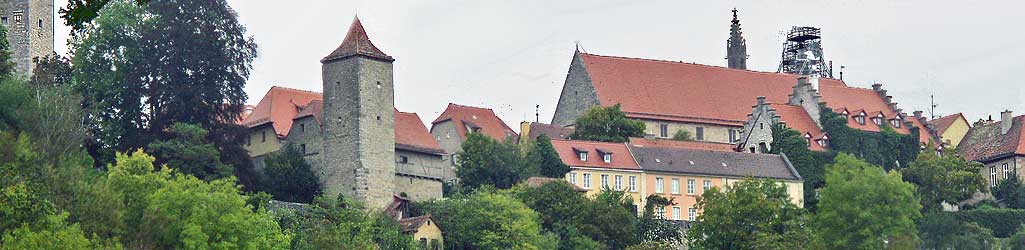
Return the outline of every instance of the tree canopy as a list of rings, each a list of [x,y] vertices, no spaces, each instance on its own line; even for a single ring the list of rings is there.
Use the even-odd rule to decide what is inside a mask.
[[[542,135],[535,139],[533,147],[530,150],[527,155],[527,161],[537,165],[540,176],[555,178],[563,178],[571,169],[565,164],[564,164],[552,145],[549,137],[545,135]]]
[[[942,210],[942,203],[953,204],[972,197],[976,192],[985,191],[985,180],[980,173],[984,166],[980,163],[967,161],[956,155],[951,150],[940,156],[928,153],[918,155],[917,159],[906,168],[901,171],[904,180],[915,185],[925,211],[934,212]]]
[[[776,181],[747,179],[723,190],[713,188],[705,192],[698,200],[696,208],[702,212],[698,219],[702,223],[696,223],[688,233],[690,246],[699,249],[740,249],[809,249],[810,233],[808,229],[808,219],[803,209],[794,204],[787,193],[785,185]]]
[[[456,174],[463,188],[475,189],[485,185],[490,185],[502,189],[507,189],[524,179],[538,174],[537,165],[528,164],[519,152],[519,147],[510,141],[504,142],[499,142],[480,133],[468,133],[466,140],[461,144],[461,149],[456,155],[457,163]]]
[[[580,140],[598,141],[607,142],[627,142],[630,137],[644,137],[644,123],[627,118],[621,109],[619,104],[608,107],[594,106],[581,116],[577,118],[574,124],[574,131],[569,137],[573,139]]]
[[[264,177],[265,175],[264,186],[261,188],[278,200],[292,202],[310,203],[323,192],[318,178],[312,170],[310,164],[306,162],[301,151],[292,144],[287,144],[282,149],[277,152],[272,153],[265,158]]]
[[[158,159],[157,164],[174,168],[181,173],[190,174],[205,180],[214,180],[231,176],[232,172],[230,167],[222,163],[220,159],[220,153],[215,145],[207,142],[208,131],[195,125],[182,123],[177,123],[170,126],[171,139],[152,142],[146,148]]]
[[[556,249],[558,244],[558,237],[552,234],[543,232],[542,223],[538,213],[532,210],[523,203],[509,195],[490,191],[479,190],[465,198],[452,198],[431,203],[423,204],[425,213],[434,215],[439,226],[445,234],[445,244],[447,249],[495,249]]]

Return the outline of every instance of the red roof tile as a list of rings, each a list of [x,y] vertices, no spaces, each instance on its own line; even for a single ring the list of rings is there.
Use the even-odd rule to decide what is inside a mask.
[[[496,140],[503,141],[507,138],[518,136],[515,132],[490,109],[454,104],[450,103],[442,114],[432,122],[432,125],[451,120],[455,123],[458,136],[464,140],[467,132],[467,127],[475,127],[480,128],[480,132]]]
[[[381,51],[371,42],[358,17],[353,20],[348,32],[341,45],[330,54],[321,60],[321,62],[325,62],[352,56],[359,55],[387,61],[394,61],[394,59]]]
[[[826,151],[826,149],[817,143],[815,140],[823,138],[824,133],[812,119],[803,107],[799,106],[784,104],[771,104],[771,106],[780,117],[780,121],[785,123],[787,127],[793,129],[802,133],[802,139],[806,134],[811,136],[811,142],[809,146],[810,149],[816,151]]]
[[[644,114],[729,125],[742,126],[751,110],[748,102],[760,96],[766,96],[768,102],[785,103],[792,92],[792,88],[797,82],[798,76],[789,74],[760,72],[696,64],[667,61],[582,54],[585,65],[595,87],[600,103],[607,106],[619,103],[623,111],[632,116]],[[837,81],[830,79],[821,79],[822,82]]]
[[[1002,133],[1002,123],[1006,121],[999,121],[988,124],[979,125],[972,127],[959,144],[957,148],[958,154],[968,160],[984,162],[1001,159],[1011,155],[1025,155],[1025,133],[1023,133],[1023,126],[1025,126],[1025,115],[1012,118],[1013,123],[1009,131],[1005,134]]]
[[[871,89],[850,87],[842,82],[834,81],[820,81],[819,91],[827,106],[835,110],[841,110],[845,108],[851,112],[851,116],[848,120],[848,126],[859,130],[876,132],[881,131],[881,127],[872,122],[871,118],[880,113],[885,117],[883,123],[889,123],[888,118],[896,117],[897,111],[890,108],[886,102],[878,93]],[[927,143],[932,139],[930,134],[923,124],[916,119],[904,117],[904,120],[912,122],[914,126],[919,127],[920,141],[923,143]],[[865,125],[858,124],[853,117],[862,111],[866,113]],[[902,124],[900,128],[894,128],[895,131],[902,134],[909,134],[910,130]]]
[[[552,139],[565,139],[573,133],[574,129],[571,127],[565,127],[557,125],[551,124],[547,124],[535,122],[531,122],[529,125],[529,133],[528,138],[535,139],[541,135],[545,135]]]
[[[552,139],[551,141],[554,148],[557,152],[564,163],[572,167],[583,167],[604,168],[634,170],[640,170],[635,160],[627,147],[625,143],[613,143],[575,140],[568,140]],[[602,156],[598,151],[612,153],[612,161],[609,163],[605,163]],[[587,161],[581,161],[579,155],[579,151],[584,151],[588,153]]]
[[[937,132],[942,135],[953,123],[959,119],[964,120],[966,124],[967,122],[962,113],[953,114],[928,121],[928,123],[934,125]]]
[[[277,86],[273,86],[255,108],[253,112],[241,123],[251,128],[260,125],[271,123],[279,137],[283,138],[287,136],[294,119],[313,115],[318,123],[322,122],[323,98],[321,93],[294,89]],[[395,138],[397,147],[429,153],[443,153],[443,151],[434,139],[427,131],[418,115],[414,113],[406,113],[395,110]]]
[[[680,141],[665,139],[661,139],[657,138],[653,139],[643,138],[637,138],[635,137],[630,139],[629,145],[635,147],[646,147],[669,148],[697,149],[702,150],[726,152],[731,152],[735,151],[735,145],[727,143],[708,142],[698,141]]]

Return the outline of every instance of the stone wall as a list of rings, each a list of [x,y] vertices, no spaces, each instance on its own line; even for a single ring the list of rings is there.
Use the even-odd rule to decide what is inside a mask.
[[[392,63],[359,56],[353,56],[336,60],[323,62],[322,69],[324,91],[323,156],[324,166],[320,171],[321,179],[324,183],[325,195],[332,196],[342,193],[359,201],[364,201],[370,209],[381,209],[392,199],[395,174],[394,163],[394,111]]]
[[[424,201],[434,199],[440,199],[442,196],[442,182],[438,179],[426,178],[414,176],[400,175],[395,175],[393,180],[396,193],[405,193],[409,199],[416,201]]]
[[[769,104],[765,102],[765,97],[758,97],[756,103],[752,108],[752,113],[748,115],[748,120],[743,128],[743,132],[740,139],[740,144],[743,144],[744,152],[765,153],[769,152],[763,152],[760,145],[764,143],[766,149],[771,150],[771,143],[773,142],[772,131],[772,126],[779,120],[779,116],[775,112],[775,111]]]
[[[439,144],[439,146],[449,154],[455,154],[461,149],[461,145],[463,141],[456,128],[455,122],[450,120],[434,124],[431,128],[430,132]]]
[[[8,0],[0,3],[0,19],[7,19],[3,24],[7,30],[8,40],[13,53],[12,58],[16,65],[16,69],[18,73],[26,76],[30,75],[34,64],[31,58],[49,56],[53,51],[54,40],[53,35],[53,1],[37,0]]]
[[[733,130],[738,139],[741,127],[714,124],[694,123],[676,122],[659,120],[641,119],[635,119],[643,122],[645,125],[645,134],[650,134],[660,138],[665,138],[670,139],[675,135],[678,130],[683,130],[689,132],[696,141],[701,141],[721,143],[736,143],[729,140],[729,131]],[[698,127],[702,127],[704,136],[703,140],[697,140],[697,136],[696,131]],[[661,137],[661,124],[667,125],[668,131],[666,137]]]
[[[267,124],[248,129],[250,130],[247,141],[244,148],[249,152],[250,157],[256,157],[263,156],[269,153],[277,151],[284,145],[284,141],[279,140],[271,124]]]
[[[798,106],[802,106],[816,124],[817,126],[821,128],[821,124],[819,120],[820,116],[821,108],[824,103],[816,87],[818,79],[809,79],[809,77],[803,76],[798,78],[798,81],[793,88],[793,92],[789,96],[788,104]]]
[[[1009,157],[984,164],[984,168],[980,170],[982,176],[986,181],[989,186],[995,185],[1004,179],[1003,172],[1003,165],[1007,163],[1010,173],[1017,173],[1020,180],[1025,179],[1025,175],[1023,175],[1023,170],[1025,170],[1025,157],[1019,156]],[[991,179],[990,168],[994,169],[996,173],[995,180]]]
[[[587,71],[582,57],[579,51],[574,54],[554,116],[551,123],[556,125],[565,126],[574,123],[576,118],[580,116],[590,108],[596,105],[600,105],[595,88]]]

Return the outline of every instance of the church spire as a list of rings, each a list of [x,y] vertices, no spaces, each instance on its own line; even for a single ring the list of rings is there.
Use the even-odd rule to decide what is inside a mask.
[[[730,37],[727,42],[727,53],[728,67],[738,69],[746,69],[746,61],[748,57],[746,50],[746,42],[742,35],[740,24],[740,22],[737,16],[738,11],[735,8],[732,10],[733,18],[731,22]]]
[[[354,19],[341,45],[326,57],[322,59],[322,62],[331,61],[352,56],[363,56],[371,58],[390,62],[395,60],[392,57],[384,53],[372,44],[357,15]]]

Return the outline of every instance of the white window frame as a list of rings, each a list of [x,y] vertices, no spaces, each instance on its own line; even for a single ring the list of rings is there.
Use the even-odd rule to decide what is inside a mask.
[[[567,173],[567,178],[570,183],[576,185],[576,173],[570,172],[571,173]]]
[[[706,191],[710,189],[711,187],[711,181],[709,180],[704,180],[703,183],[703,191]]]
[[[583,177],[582,175],[583,181],[583,188],[588,189],[592,188],[591,187],[591,183],[590,178],[591,180],[591,174],[589,173],[583,173]]]
[[[669,133],[668,124],[666,124],[662,123],[664,124],[659,124],[659,130],[661,139],[662,138],[667,138],[670,136]]]
[[[660,219],[665,219],[665,208],[664,206],[660,206],[655,208],[655,216]]]
[[[1005,164],[1002,164],[1003,179],[1005,179],[1005,180],[1009,178],[1010,171],[1008,163],[1003,163]]]
[[[692,207],[690,208],[688,208],[688,221],[695,221],[696,219],[696,209]]]
[[[671,179],[671,193],[674,194],[680,194],[680,183],[679,179],[675,178]]]
[[[695,180],[693,179],[687,179],[687,194],[690,195],[694,195],[695,193]]]
[[[621,175],[615,175],[614,180],[614,186],[616,191],[622,191],[623,189],[622,190],[623,179]]]
[[[630,192],[637,192],[637,177],[635,176],[629,176],[628,179],[628,187]]]
[[[610,153],[605,153],[607,154],[603,154],[603,161],[606,163],[611,163],[612,159],[612,154]]]
[[[655,192],[660,194],[663,193],[664,193],[664,179],[661,177],[656,177],[655,180]]]
[[[994,166],[990,167],[990,178],[991,186],[994,187],[996,186],[996,168],[997,167]]]
[[[600,175],[601,181],[601,188],[604,189],[609,189],[609,175],[607,174],[602,174]]]
[[[579,158],[581,161],[585,161],[585,162],[587,161],[588,153],[589,152],[579,152]]]
[[[672,219],[675,220],[681,220],[681,208],[677,206],[673,206],[675,207],[672,207]]]

